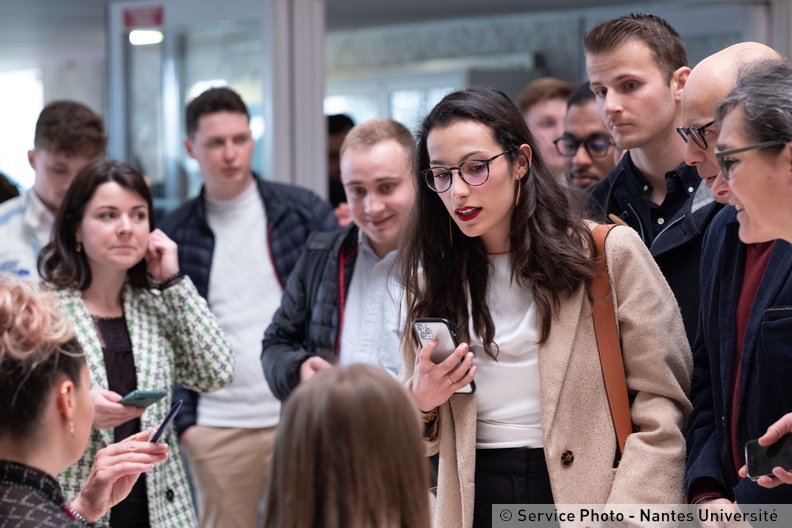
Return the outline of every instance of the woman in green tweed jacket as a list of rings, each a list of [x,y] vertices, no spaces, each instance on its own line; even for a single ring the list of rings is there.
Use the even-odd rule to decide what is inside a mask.
[[[39,262],[40,273],[58,294],[61,309],[71,317],[89,365],[95,414],[90,443],[81,460],[60,475],[60,481],[67,499],[77,494],[89,473],[96,451],[135,432],[159,425],[171,407],[171,389],[174,381],[200,392],[214,391],[233,381],[234,364],[230,346],[204,300],[199,295],[189,278],[179,274],[177,245],[153,225],[152,195],[142,176],[125,164],[111,160],[95,160],[83,169],[71,185],[56,218],[52,242],[42,250]],[[175,435],[171,429],[166,435],[170,459],[139,479],[129,496],[111,510],[108,522],[113,528],[132,527],[170,528],[198,526]],[[122,396],[134,390],[165,390],[168,396],[144,409],[120,404]]]

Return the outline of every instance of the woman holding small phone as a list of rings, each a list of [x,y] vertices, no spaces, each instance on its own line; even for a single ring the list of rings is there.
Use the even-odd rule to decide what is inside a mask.
[[[93,405],[89,394],[90,377],[84,353],[67,318],[58,310],[56,296],[35,284],[23,281],[14,276],[0,273],[0,402],[0,488],[0,525],[9,528],[36,528],[51,526],[75,528],[97,520],[111,507],[125,497],[140,474],[151,471],[168,458],[168,446],[148,442],[148,430],[100,450],[79,494],[70,503],[66,502],[56,479],[59,473],[76,462],[82,455],[89,440],[93,418]]]
[[[171,406],[171,389],[174,382],[204,393],[226,386],[233,379],[234,365],[229,344],[213,316],[188,277],[180,275],[176,244],[154,227],[152,195],[143,177],[128,165],[107,159],[91,161],[75,178],[56,217],[52,242],[42,250],[39,260],[40,273],[59,295],[61,308],[74,322],[76,334],[85,350],[93,387],[91,394],[96,409],[91,440],[81,460],[61,475],[61,483],[67,496],[77,493],[87,476],[98,449],[148,428],[158,426]],[[163,528],[196,525],[194,508],[174,436],[166,435],[172,457],[148,478],[139,479],[128,498],[111,510],[109,524],[116,527],[142,527]],[[147,407],[120,404],[121,397],[135,390],[168,392],[165,397]]]
[[[634,398],[630,414],[634,428],[618,461],[617,441],[602,375],[593,321],[590,281],[597,273],[591,222],[585,220],[574,194],[547,171],[530,131],[509,98],[495,89],[473,88],[447,95],[424,120],[418,136],[416,202],[400,253],[401,275],[406,291],[407,325],[420,318],[446,318],[462,344],[440,364],[430,360],[436,341],[421,347],[414,332],[405,330],[402,351],[405,375],[424,418],[427,455],[440,454],[434,527],[463,528],[491,526],[492,504],[673,504],[682,502],[685,444],[682,428],[691,409],[688,399],[692,362],[679,311],[669,287],[643,243],[631,228],[617,226],[610,231],[605,249],[628,387]],[[477,389],[471,394],[455,393],[475,380]]]
[[[729,204],[736,208],[740,240],[747,244],[765,243],[775,240],[773,252],[789,251],[792,237],[792,109],[792,64],[788,60],[769,60],[742,74],[734,89],[716,108],[715,119],[721,128],[716,153],[722,173],[732,193]],[[786,365],[789,352],[789,335],[792,324],[788,279],[779,291],[773,291],[773,306],[765,308],[760,338],[773,353],[765,359],[774,365]],[[789,392],[784,385],[786,371],[775,369],[778,384],[770,382],[770,386],[778,386],[779,392],[771,407],[777,414],[784,413],[758,440],[761,446],[779,448],[778,442],[792,431],[792,413],[787,413],[790,408]],[[792,485],[792,472],[776,466],[772,474],[759,477],[756,483],[767,488],[774,488],[783,484]],[[746,399],[746,408],[759,407],[759,402]],[[742,478],[749,473],[745,466],[738,471]],[[751,358],[752,363],[760,361],[761,356]],[[765,384],[769,381],[763,377],[761,383]]]

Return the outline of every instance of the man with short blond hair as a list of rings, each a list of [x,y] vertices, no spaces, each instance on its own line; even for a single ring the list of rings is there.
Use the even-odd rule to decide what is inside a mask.
[[[524,87],[518,99],[518,107],[524,119],[536,137],[545,166],[558,178],[563,178],[564,170],[563,160],[554,147],[553,141],[563,133],[567,101],[574,90],[574,86],[566,81],[551,77],[543,77],[534,80]]]
[[[340,233],[316,233],[309,239],[306,250],[289,280],[280,307],[267,331],[263,342],[261,359],[267,379],[274,394],[283,401],[299,383],[308,381],[320,370],[339,364],[362,362],[377,365],[396,377],[401,367],[399,348],[403,321],[400,315],[401,290],[390,273],[415,196],[412,156],[414,148],[413,138],[405,127],[391,119],[379,119],[363,123],[351,129],[341,148],[341,178],[345,188],[353,223]]]

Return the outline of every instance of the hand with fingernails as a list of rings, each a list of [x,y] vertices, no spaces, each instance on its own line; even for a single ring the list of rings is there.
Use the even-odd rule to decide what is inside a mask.
[[[476,373],[476,368],[473,364],[474,354],[470,351],[467,343],[460,344],[445,360],[438,364],[431,361],[430,356],[440,343],[435,339],[428,343],[420,350],[416,357],[414,373],[412,379],[411,389],[420,410],[427,413],[446,402],[454,392],[464,387],[474,380]]]

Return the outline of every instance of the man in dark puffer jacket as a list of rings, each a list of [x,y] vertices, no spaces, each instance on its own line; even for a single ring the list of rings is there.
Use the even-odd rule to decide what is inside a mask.
[[[263,340],[261,360],[267,380],[274,395],[284,401],[300,382],[309,380],[316,372],[332,365],[365,362],[380,366],[396,376],[401,368],[399,349],[403,320],[400,316],[402,289],[397,286],[391,269],[401,233],[405,225],[414,200],[412,165],[413,138],[406,128],[392,120],[380,119],[361,124],[351,130],[341,147],[341,178],[345,188],[353,224],[340,233],[316,233],[312,235],[286,286],[281,303]]]
[[[251,135],[248,110],[239,95],[226,87],[205,91],[188,105],[186,150],[200,165],[204,186],[199,196],[168,216],[161,227],[178,245],[181,271],[189,275],[209,305],[232,344],[236,365],[234,382],[226,388],[200,396],[177,387],[175,398],[185,401],[176,423],[181,443],[190,462],[201,505],[201,528],[255,526],[260,501],[268,485],[275,430],[280,416],[280,402],[271,394],[260,366],[260,340],[280,302],[282,291],[311,231],[332,229],[338,226],[330,205],[305,189],[261,180],[250,170],[254,141]]]

